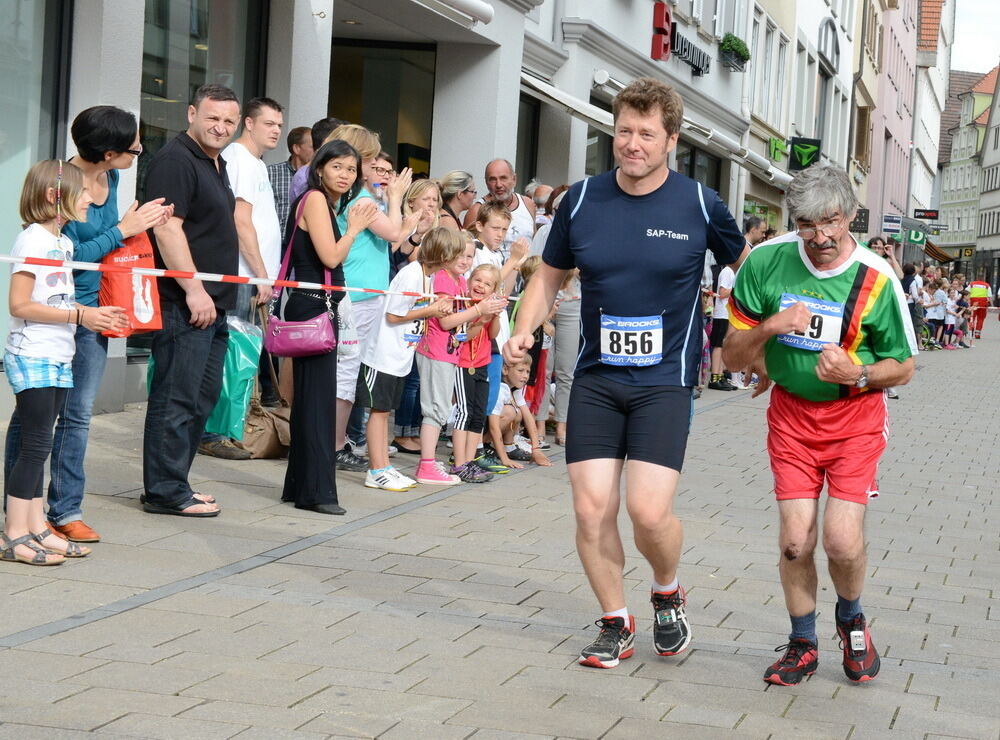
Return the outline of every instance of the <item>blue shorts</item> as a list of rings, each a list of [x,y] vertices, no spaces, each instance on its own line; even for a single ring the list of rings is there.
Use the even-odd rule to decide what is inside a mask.
[[[7,378],[15,394],[27,389],[51,387],[60,388],[73,388],[73,376],[72,361],[60,363],[46,358],[29,357],[5,352],[3,362]]]

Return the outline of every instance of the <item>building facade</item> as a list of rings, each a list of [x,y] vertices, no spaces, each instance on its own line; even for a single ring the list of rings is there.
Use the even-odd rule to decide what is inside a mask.
[[[951,62],[951,49],[954,39],[954,24],[956,0],[919,0],[915,89],[912,131],[910,139],[912,145],[909,175],[907,217],[916,209],[932,209],[938,205],[938,160],[941,116],[946,103]],[[912,223],[913,228],[924,228],[923,223]]]
[[[995,85],[991,103],[986,117],[987,121],[983,141],[978,154],[978,163],[981,171],[980,194],[978,213],[977,247],[974,256],[973,272],[976,276],[987,280],[994,285],[995,293],[1000,284],[1000,78]]]
[[[998,71],[995,67],[990,73],[980,76],[973,85],[957,95],[959,121],[950,131],[950,148],[948,162],[941,167],[940,223],[948,228],[938,236],[938,244],[963,265],[970,262],[976,246],[979,222],[978,213],[982,175],[979,160],[979,154],[984,138]]]

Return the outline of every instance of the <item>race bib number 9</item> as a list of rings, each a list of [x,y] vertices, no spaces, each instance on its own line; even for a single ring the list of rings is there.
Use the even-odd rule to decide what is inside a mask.
[[[663,323],[662,316],[632,317],[622,317],[602,314],[600,318],[601,324],[601,347],[600,362],[606,365],[640,367],[658,364],[662,361]]]
[[[776,338],[778,342],[790,346],[816,352],[821,351],[825,344],[839,344],[842,332],[844,308],[843,304],[810,297],[784,293],[781,299],[781,310],[785,310],[797,302],[804,303],[811,313],[809,325],[804,332],[780,335]]]

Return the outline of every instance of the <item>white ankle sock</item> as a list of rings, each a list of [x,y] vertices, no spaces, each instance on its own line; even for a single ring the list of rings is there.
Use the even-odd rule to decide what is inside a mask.
[[[621,609],[609,612],[606,612],[603,616],[606,618],[624,618],[627,627],[628,623],[628,611],[627,607]]]
[[[671,593],[677,590],[679,586],[677,577],[668,585],[662,585],[653,580],[651,586],[652,591],[660,593]]]

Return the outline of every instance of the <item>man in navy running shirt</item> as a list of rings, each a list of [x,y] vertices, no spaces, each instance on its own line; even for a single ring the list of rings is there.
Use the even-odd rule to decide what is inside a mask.
[[[627,504],[637,546],[653,568],[651,599],[654,610],[654,650],[661,655],[676,655],[687,648],[691,636],[677,575],[683,528],[671,509],[684,456],[703,344],[700,286],[707,249],[721,265],[740,262],[746,250],[741,230],[717,193],[667,167],[667,157],[677,144],[684,104],[674,89],[650,77],[632,81],[614,100],[616,170],[573,184],[556,213],[539,268],[522,299],[513,336],[503,350],[509,363],[521,358],[533,343],[532,333],[549,312],[566,272],[579,267],[581,286],[581,347],[569,406],[566,454],[576,513],[578,554],[602,609],[599,636],[580,655],[580,664],[609,669],[634,653],[635,618],[628,613],[623,586],[624,553],[617,524],[622,472],[627,468]]]

